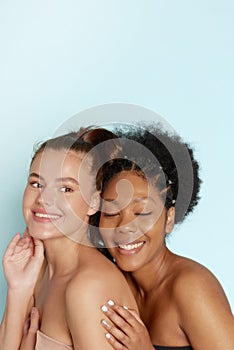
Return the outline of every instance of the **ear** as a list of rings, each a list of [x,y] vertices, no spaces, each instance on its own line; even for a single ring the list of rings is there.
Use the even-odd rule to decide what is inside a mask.
[[[166,215],[165,232],[167,234],[171,233],[171,231],[172,231],[174,227],[175,217],[175,207],[171,206],[173,207],[170,207],[167,211]]]
[[[90,216],[94,214],[99,210],[100,204],[100,193],[101,192],[97,191],[92,195],[90,202],[90,205],[88,211],[87,215],[88,214]]]

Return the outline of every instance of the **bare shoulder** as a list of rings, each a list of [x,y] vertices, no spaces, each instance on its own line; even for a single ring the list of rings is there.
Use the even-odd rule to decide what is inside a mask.
[[[229,308],[229,305],[224,291],[220,283],[213,273],[207,268],[199,263],[187,258],[180,258],[176,275],[173,282],[173,291],[178,300],[185,300],[188,298],[195,301],[200,299],[200,297],[207,299],[208,298],[209,300],[215,298],[216,302],[218,300]]]
[[[185,328],[190,326],[190,328],[197,327],[198,324],[203,324],[203,328],[209,326],[211,330],[211,319],[214,325],[215,324],[214,328],[223,328],[223,326],[226,322],[226,332],[230,326],[233,333],[234,329],[234,318],[227,298],[223,288],[218,280],[211,271],[204,266],[192,260],[182,257],[178,264],[178,270],[173,282],[173,298],[175,307],[179,316],[180,322]]]
[[[97,254],[92,256],[92,260],[84,262],[67,286],[66,291],[66,297],[67,303],[75,297],[79,297],[84,303],[95,296],[95,301],[100,307],[102,303],[106,303],[110,298],[117,302],[126,304],[130,307],[136,309],[136,303],[131,291],[125,278],[119,269],[110,261],[100,253]]]
[[[174,307],[180,327],[184,332],[190,341],[194,348],[202,348],[215,350],[220,348],[221,342],[223,348],[230,350],[234,348],[234,318],[228,301],[224,291],[220,283],[211,271],[202,265],[192,260],[184,258],[178,258],[176,265],[176,272],[172,279],[172,291]]]
[[[106,261],[101,258],[93,256],[90,265],[88,260],[80,267],[75,275],[67,285],[65,293],[65,305],[67,322],[72,338],[75,349],[83,350],[96,347],[97,343],[102,350],[112,349],[111,345],[105,340],[105,331],[100,323],[103,316],[101,310],[101,306],[107,303],[110,298],[121,304],[136,309],[135,301],[125,279],[120,272],[110,261]],[[86,336],[91,333],[93,336]]]

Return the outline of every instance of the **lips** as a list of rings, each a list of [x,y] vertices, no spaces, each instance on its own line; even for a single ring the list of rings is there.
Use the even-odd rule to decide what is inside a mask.
[[[145,243],[145,241],[141,241],[139,242],[133,243],[121,244],[117,244],[117,248],[120,254],[125,255],[131,254],[130,255],[138,253],[143,247]]]
[[[61,217],[60,215],[52,214],[46,214],[35,212],[34,211],[34,215],[37,217],[44,218],[53,219],[57,219]]]
[[[40,209],[37,209],[32,211],[34,220],[40,222],[48,222],[60,219],[62,216],[62,215],[55,213],[49,213],[45,211]]]
[[[145,243],[143,242],[138,242],[140,243],[130,244],[119,244],[118,247],[125,250],[131,250],[136,249],[140,247]]]

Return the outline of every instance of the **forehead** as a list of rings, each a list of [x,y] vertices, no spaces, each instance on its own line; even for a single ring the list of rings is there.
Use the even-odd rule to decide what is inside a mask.
[[[134,172],[130,171],[123,171],[120,173],[115,175],[108,183],[103,193],[102,197],[107,200],[116,200],[114,201],[128,200],[133,197],[135,201],[139,200],[139,201],[148,199],[149,198],[159,198],[159,193],[157,189],[146,179]]]
[[[36,156],[30,168],[30,172],[35,172],[43,176],[53,176],[58,177],[62,175],[68,176],[70,174],[77,177],[79,172],[80,165],[82,161],[82,153],[61,149],[62,150],[45,149]]]

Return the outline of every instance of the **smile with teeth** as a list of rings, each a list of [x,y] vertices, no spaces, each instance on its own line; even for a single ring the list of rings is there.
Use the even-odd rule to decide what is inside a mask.
[[[130,244],[119,244],[118,247],[125,250],[131,250],[136,249],[140,247],[145,243],[143,242],[138,242],[140,243]]]
[[[52,214],[48,214],[36,212],[33,214],[37,217],[49,219],[59,219],[60,217],[60,215]]]

